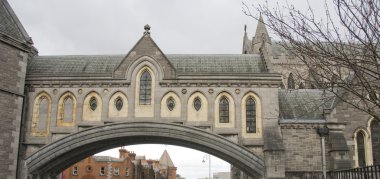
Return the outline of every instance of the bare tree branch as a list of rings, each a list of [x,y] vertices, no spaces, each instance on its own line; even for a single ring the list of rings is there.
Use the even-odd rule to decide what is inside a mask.
[[[278,2],[275,7],[270,7],[268,2],[257,5],[249,6],[243,2],[243,12],[248,16],[258,20],[259,16],[263,16],[267,19],[266,26],[279,37],[279,43],[291,54],[301,61],[309,71],[309,75],[296,75],[304,82],[335,94],[336,97],[358,109],[380,119],[380,104],[379,100],[380,86],[380,1],[376,0],[365,0],[361,1],[351,0],[325,0],[324,5],[326,18],[317,19],[313,8],[309,5],[308,9],[304,12],[300,11],[290,4],[280,5]],[[334,6],[333,10],[329,9],[328,3],[332,3]],[[257,11],[261,15],[253,14],[252,11]]]

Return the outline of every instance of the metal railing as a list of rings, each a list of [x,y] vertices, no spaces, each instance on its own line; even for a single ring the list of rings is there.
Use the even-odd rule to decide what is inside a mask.
[[[380,165],[376,165],[378,166],[370,166],[359,168],[350,169],[346,170],[334,171],[328,172],[328,178],[331,179],[380,179]]]

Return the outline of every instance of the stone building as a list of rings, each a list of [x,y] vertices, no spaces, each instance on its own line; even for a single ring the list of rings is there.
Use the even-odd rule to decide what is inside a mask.
[[[175,179],[176,175],[176,168],[167,151],[165,150],[161,156],[159,160],[146,159],[145,156],[138,156],[133,152],[128,151],[122,147],[119,151],[119,158],[116,158],[108,156],[91,156],[84,159],[76,163],[65,170],[59,175],[61,179],[103,179],[101,178],[108,179]]]
[[[202,55],[192,54],[165,54],[153,40],[148,25],[140,39],[127,54],[115,55],[77,55],[39,56],[29,37],[6,0],[1,0],[0,7],[0,129],[1,136],[0,173],[7,178],[38,176],[49,170],[49,176],[55,175],[50,166],[63,167],[61,163],[48,162],[50,158],[55,159],[56,155],[50,155],[40,162],[34,159],[41,155],[46,155],[55,144],[93,131],[102,132],[110,125],[123,125],[127,123],[141,125],[134,128],[145,127],[147,123],[156,122],[159,127],[175,123],[177,129],[184,125],[185,132],[198,132],[198,129],[224,137],[211,142],[211,138],[180,141],[186,136],[172,135],[163,129],[157,130],[164,133],[144,131],[151,136],[136,138],[135,143],[150,142],[154,137],[164,135],[159,142],[191,147],[215,154],[219,157],[236,165],[247,166],[237,151],[226,151],[214,141],[233,142],[242,154],[248,149],[254,158],[257,177],[274,178],[297,177],[318,175],[322,172],[321,139],[316,129],[325,126],[329,128],[330,132],[326,139],[327,170],[331,171],[341,169],[378,164],[380,157],[380,125],[378,121],[340,101],[329,94],[295,80],[291,68],[301,68],[307,75],[307,69],[297,60],[283,52],[270,38],[262,19],[258,23],[255,36],[251,41],[245,33],[242,54],[221,55],[217,54]],[[76,148],[91,152],[117,146],[116,141],[106,141],[109,146],[98,145],[103,136],[86,141],[99,147],[88,149],[84,142],[68,146],[55,146],[63,153],[62,158],[73,164],[78,159],[86,156],[69,155],[68,150]],[[234,167],[231,174],[232,178],[246,177]],[[188,146],[188,142],[194,142],[199,145]],[[78,150],[74,151],[80,155],[87,155]],[[43,168],[33,168],[31,163]],[[251,170],[238,168],[247,172]]]

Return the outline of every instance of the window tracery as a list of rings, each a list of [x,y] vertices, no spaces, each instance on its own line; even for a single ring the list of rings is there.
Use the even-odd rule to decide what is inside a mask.
[[[97,101],[95,97],[94,96],[92,97],[91,98],[89,102],[90,109],[93,111],[95,111],[97,107]]]
[[[256,104],[255,100],[251,97],[249,97],[246,102],[246,132],[249,133],[256,133]]]
[[[171,111],[174,109],[175,105],[175,101],[173,97],[170,97],[168,98],[166,104],[167,102],[167,108]]]
[[[229,103],[226,97],[224,96],[220,99],[219,104],[219,122],[222,123],[228,123],[229,121]]]
[[[120,96],[118,96],[115,101],[115,107],[119,112],[123,107],[123,101]]]
[[[140,85],[139,102],[140,104],[145,105],[151,104],[151,96],[152,80],[151,76],[148,71],[144,71],[142,75],[141,76],[140,81]]]
[[[201,102],[200,98],[198,97],[197,96],[194,100],[193,105],[196,111],[199,111],[200,110],[202,105]]]

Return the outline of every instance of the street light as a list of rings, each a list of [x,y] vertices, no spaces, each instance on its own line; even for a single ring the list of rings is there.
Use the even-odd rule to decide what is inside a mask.
[[[202,163],[205,163],[207,159],[209,162],[209,179],[211,179],[211,156],[209,153],[208,155],[204,155],[203,158]]]

